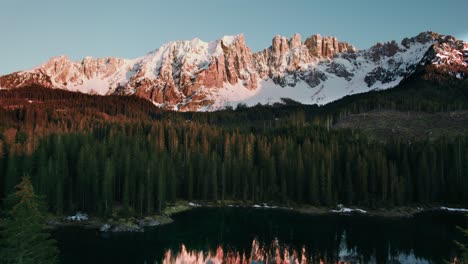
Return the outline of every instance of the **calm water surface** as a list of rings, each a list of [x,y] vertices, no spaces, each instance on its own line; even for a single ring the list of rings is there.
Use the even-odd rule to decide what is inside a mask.
[[[347,216],[339,215],[309,215],[283,210],[274,210],[247,208],[198,208],[193,210],[181,213],[174,217],[175,222],[165,226],[148,229],[143,233],[100,233],[94,230],[79,228],[63,228],[54,232],[54,236],[58,241],[62,260],[64,264],[87,263],[111,263],[115,264],[126,263],[160,263],[168,249],[175,253],[181,250],[181,244],[185,244],[187,249],[213,253],[220,244],[226,253],[228,250],[250,253],[253,239],[268,248],[276,239],[282,248],[295,249],[300,253],[304,246],[308,259],[347,260],[352,262],[369,263],[440,263],[454,255],[453,240],[457,234],[456,227],[466,225],[463,214],[440,212],[425,213],[409,218],[385,218],[360,215]]]

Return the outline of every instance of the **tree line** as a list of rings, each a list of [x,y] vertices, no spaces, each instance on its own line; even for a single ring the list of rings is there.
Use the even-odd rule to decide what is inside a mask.
[[[20,154],[4,149],[0,164],[4,194],[11,193],[22,176],[29,175],[38,193],[45,196],[52,212],[60,214],[81,210],[106,216],[117,210],[122,213],[142,215],[160,211],[170,202],[181,200],[227,201],[232,200],[255,203],[270,202],[285,204],[305,204],[321,206],[333,206],[340,203],[370,207],[393,206],[427,203],[437,203],[468,204],[468,136],[453,138],[441,138],[435,141],[422,140],[413,142],[395,139],[390,142],[382,143],[370,141],[364,133],[345,129],[329,131],[321,126],[308,125],[271,128],[253,132],[230,129],[190,122],[164,122],[128,126],[102,125],[91,132],[79,133],[55,134],[42,138],[33,154]]]
[[[345,129],[331,129],[332,124],[349,115],[377,109],[390,109],[410,111],[447,111],[468,109],[468,88],[466,81],[448,80],[440,83],[416,78],[408,78],[398,88],[350,96],[322,107],[301,105],[286,99],[282,105],[242,107],[209,113],[181,113],[157,110],[150,102],[131,96],[95,96],[38,87],[30,87],[0,92],[0,200],[11,192],[22,176],[30,175],[39,193],[46,195],[51,210],[58,213],[81,210],[107,215],[113,210],[142,214],[162,210],[167,202],[179,199],[196,200],[240,200],[254,202],[294,203],[331,206],[340,203],[362,205],[370,207],[440,202],[467,204],[467,195],[463,187],[467,185],[467,135],[454,138],[443,137],[431,142],[425,139],[390,138],[385,142],[376,142],[368,139],[366,133]]]

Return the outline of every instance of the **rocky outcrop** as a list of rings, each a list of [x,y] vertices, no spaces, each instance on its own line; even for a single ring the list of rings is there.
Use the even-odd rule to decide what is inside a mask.
[[[433,47],[435,52],[435,56],[431,62],[437,65],[462,65],[466,66],[466,60],[468,56],[468,43],[464,43],[464,41],[458,40],[451,36],[445,36],[438,39],[437,43]]]
[[[354,74],[348,71],[344,65],[332,61],[329,65],[329,66],[326,70],[326,72],[333,74],[338,77],[340,77],[345,79],[348,81],[350,81],[354,75]]]
[[[404,38],[401,42],[402,46],[403,46],[408,49],[409,48],[413,45],[416,44],[425,44],[434,42],[436,40],[441,37],[441,35],[437,33],[430,31],[426,31],[428,32],[422,32],[416,36],[414,37],[408,38]]]
[[[55,57],[39,67],[36,71],[39,71],[50,77],[53,84],[59,87],[66,87],[70,84],[78,85],[82,85],[86,80],[90,80],[95,78],[106,79],[120,71],[126,66],[126,62],[124,59],[114,58],[102,58],[96,59],[89,57],[84,58],[81,62],[72,62],[67,56],[61,56],[59,57]],[[126,71],[130,69],[125,69]]]
[[[216,42],[206,43],[196,39],[189,41],[173,42],[166,45],[154,52],[149,54],[140,62],[136,64],[137,71],[130,79],[123,91],[130,91],[134,89],[136,95],[148,99],[157,104],[164,107],[177,109],[182,106],[185,110],[193,109],[207,103],[206,95],[213,89],[220,89],[227,83],[233,85],[240,83],[248,89],[255,89],[257,85],[257,73],[253,65],[252,51],[246,46],[244,35],[239,35],[232,37],[226,37]],[[188,101],[193,106],[186,106]]]
[[[296,33],[294,36],[289,39],[278,35],[273,38],[271,46],[264,50],[253,55],[255,60],[255,66],[261,79],[267,78],[277,79],[279,83],[287,74],[298,70],[305,66],[305,64],[311,63],[312,59],[305,45],[302,43],[300,35]]]
[[[366,57],[371,59],[375,62],[379,61],[380,60],[385,57],[391,57],[398,53],[398,52],[402,52],[403,50],[395,41],[391,41],[383,44],[382,43],[378,43],[370,48],[368,52],[366,53]]]
[[[308,49],[311,56],[319,58],[331,58],[337,53],[352,53],[358,51],[355,47],[346,42],[339,42],[336,37],[323,37],[319,34],[315,34],[306,39],[304,44]]]
[[[133,94],[145,98],[162,107],[174,109],[182,108],[188,110],[211,103],[207,95],[214,90],[222,88],[226,84],[235,85],[240,84],[251,90],[256,89],[260,79],[271,78],[274,82],[283,86],[294,86],[297,80],[304,80],[313,84],[324,78],[323,74],[315,72],[306,72],[309,64],[325,59],[329,59],[338,52],[354,52],[355,48],[344,42],[340,42],[334,37],[323,38],[319,35],[312,36],[303,44],[300,34],[296,34],[289,39],[278,35],[273,38],[271,47],[260,52],[253,54],[246,45],[244,36],[225,37],[215,42],[205,43],[199,39],[171,42],[139,59],[127,60],[116,58],[95,59],[88,57],[79,62],[73,62],[65,56],[55,57],[32,71],[0,78],[1,87],[9,88],[35,83],[48,87],[58,88],[103,94]],[[350,76],[339,66],[331,70]],[[99,89],[94,88],[99,85]]]
[[[76,62],[71,61],[67,56],[52,57],[49,61],[32,70],[23,72],[18,72],[8,75],[0,77],[0,87],[9,88],[23,87],[32,84],[37,84],[46,87],[82,91],[83,86],[89,82],[96,79],[106,81],[104,82],[89,84],[95,86],[100,85],[95,90],[85,89],[85,92],[104,94],[108,94],[108,91],[120,85],[119,73],[125,76],[130,69],[127,65],[127,61],[123,59],[113,58],[106,58],[94,59],[90,57],[86,57],[82,61]]]
[[[340,42],[334,37],[322,37],[318,34],[310,37],[303,43],[300,35],[297,33],[289,39],[278,35],[273,38],[272,44],[269,48],[254,54],[255,65],[261,79],[271,78],[275,83],[283,86],[294,86],[299,79],[309,82],[310,79],[314,85],[320,80],[319,76],[325,78],[318,73],[312,72],[309,74],[303,72],[308,70],[310,64],[316,64],[324,60],[330,60],[336,53],[352,53],[357,51],[354,47],[345,42]]]
[[[427,78],[450,76],[462,79],[468,79],[468,44],[449,36],[443,36],[433,32],[424,32],[414,37],[403,39],[400,44],[395,41],[377,44],[368,49],[359,51],[353,46],[334,37],[323,37],[317,34],[309,37],[303,42],[301,35],[296,34],[289,38],[277,35],[272,39],[271,46],[254,54],[246,44],[244,35],[230,36],[208,43],[195,39],[188,41],[175,41],[167,43],[158,49],[139,58],[131,60],[116,58],[106,58],[96,59],[87,57],[80,61],[74,62],[65,56],[56,57],[32,70],[14,73],[0,77],[0,88],[5,89],[15,88],[34,84],[46,87],[106,95],[111,94],[134,95],[147,99],[162,108],[184,111],[196,111],[202,109],[216,109],[223,106],[223,102],[240,101],[256,96],[255,100],[271,102],[286,97],[305,103],[323,103],[337,99],[349,94],[377,89],[385,89],[393,87],[405,78],[417,71],[425,70]],[[273,86],[277,89],[288,88],[281,91],[268,90],[261,93],[266,99],[256,95],[261,85]],[[284,92],[292,87],[299,89],[301,93],[295,91],[290,94]]]
[[[424,72],[424,79],[441,80],[446,80],[448,76],[454,77],[460,79],[468,80],[468,44],[451,36],[439,36],[436,42],[428,51],[424,59],[420,64],[419,70]]]
[[[37,71],[35,72],[17,72],[7,75],[0,77],[0,88],[8,89],[11,88],[16,88],[34,85],[39,85],[48,88],[54,88],[53,83],[52,85],[51,77],[45,74],[41,71]]]

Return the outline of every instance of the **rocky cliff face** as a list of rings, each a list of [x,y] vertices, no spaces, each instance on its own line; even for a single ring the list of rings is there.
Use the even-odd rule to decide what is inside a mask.
[[[323,37],[318,34],[313,35],[306,39],[305,44],[309,51],[312,56],[321,58],[326,57],[324,58],[329,58],[333,57],[337,53],[352,53],[358,51],[355,47],[346,42],[339,42],[336,37]]]
[[[431,32],[424,32],[412,38],[407,38],[398,43],[394,41],[386,43],[379,43],[368,49],[359,51],[348,43],[339,41],[334,37],[310,36],[303,42],[300,35],[296,34],[290,38],[275,36],[270,47],[254,54],[246,44],[243,35],[223,37],[219,40],[208,43],[198,40],[169,42],[156,50],[136,59],[107,58],[95,59],[89,57],[77,62],[73,62],[65,56],[56,57],[32,70],[14,73],[0,77],[0,87],[4,89],[16,88],[32,84],[37,84],[47,87],[105,95],[110,94],[136,95],[144,98],[163,108],[185,111],[214,110],[241,102],[250,105],[258,103],[270,103],[277,102],[286,97],[304,103],[316,103],[323,104],[350,94],[394,87],[402,80],[421,68],[432,69],[426,73],[427,78],[434,78],[436,74],[464,79],[468,79],[468,44],[448,36],[444,36]]]
[[[94,59],[89,56],[78,62],[73,62],[66,56],[53,57],[47,62],[30,71],[18,72],[8,75],[0,77],[0,87],[7,88],[13,88],[25,86],[34,83],[45,87],[52,88],[67,89],[67,90],[98,94],[107,94],[124,82],[125,76],[131,69],[129,60],[114,58],[106,58]]]
[[[465,43],[450,36],[441,36],[434,45],[430,48],[425,57],[424,66],[430,69],[425,71],[425,78],[430,79],[445,79],[449,76],[453,76],[459,79],[468,79],[468,43]]]
[[[220,40],[209,43],[205,43],[198,39],[187,41],[172,42],[149,54],[136,62],[134,66],[135,72],[130,78],[127,84],[116,92],[130,94],[134,92],[137,96],[143,97],[164,108],[180,110],[193,110],[214,103],[206,98],[206,94],[214,90],[222,88],[226,84],[234,85],[240,83],[247,89],[257,89],[257,73],[253,65],[252,51],[246,46],[243,34],[231,37],[225,37]]]
[[[286,37],[282,37],[278,35],[273,38],[272,45],[268,48],[260,52],[254,54],[255,64],[260,77],[263,79],[270,78],[277,84],[282,86],[295,84],[296,80],[285,78],[289,75],[306,70],[310,64],[316,64],[323,60],[330,60],[337,53],[355,53],[357,49],[345,42],[340,42],[334,37],[322,37],[319,35],[314,35],[310,37],[303,43],[300,34],[296,34],[288,40]]]

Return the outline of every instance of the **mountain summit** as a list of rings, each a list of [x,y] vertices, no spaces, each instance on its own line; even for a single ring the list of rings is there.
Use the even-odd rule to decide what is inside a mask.
[[[421,69],[430,68],[432,72],[441,72],[454,78],[468,79],[468,44],[449,36],[440,35],[432,32],[424,32],[412,38],[405,38],[399,44],[395,41],[377,44],[368,49],[358,50],[348,43],[339,41],[334,37],[310,36],[303,41],[300,35],[296,34],[289,39],[278,35],[273,38],[271,46],[254,54],[246,44],[244,35],[226,36],[216,41],[206,43],[197,38],[189,41],[175,41],[167,43],[158,49],[136,59],[108,58],[96,59],[89,57],[75,63],[65,56],[54,57],[47,62],[31,70],[17,72],[0,77],[0,88],[11,89],[35,84],[46,87],[102,95],[118,94],[125,95],[134,95],[147,99],[161,108],[184,111],[208,111],[243,103],[250,105],[280,102],[284,97],[306,104],[324,104],[351,94],[395,87],[405,78]]]

